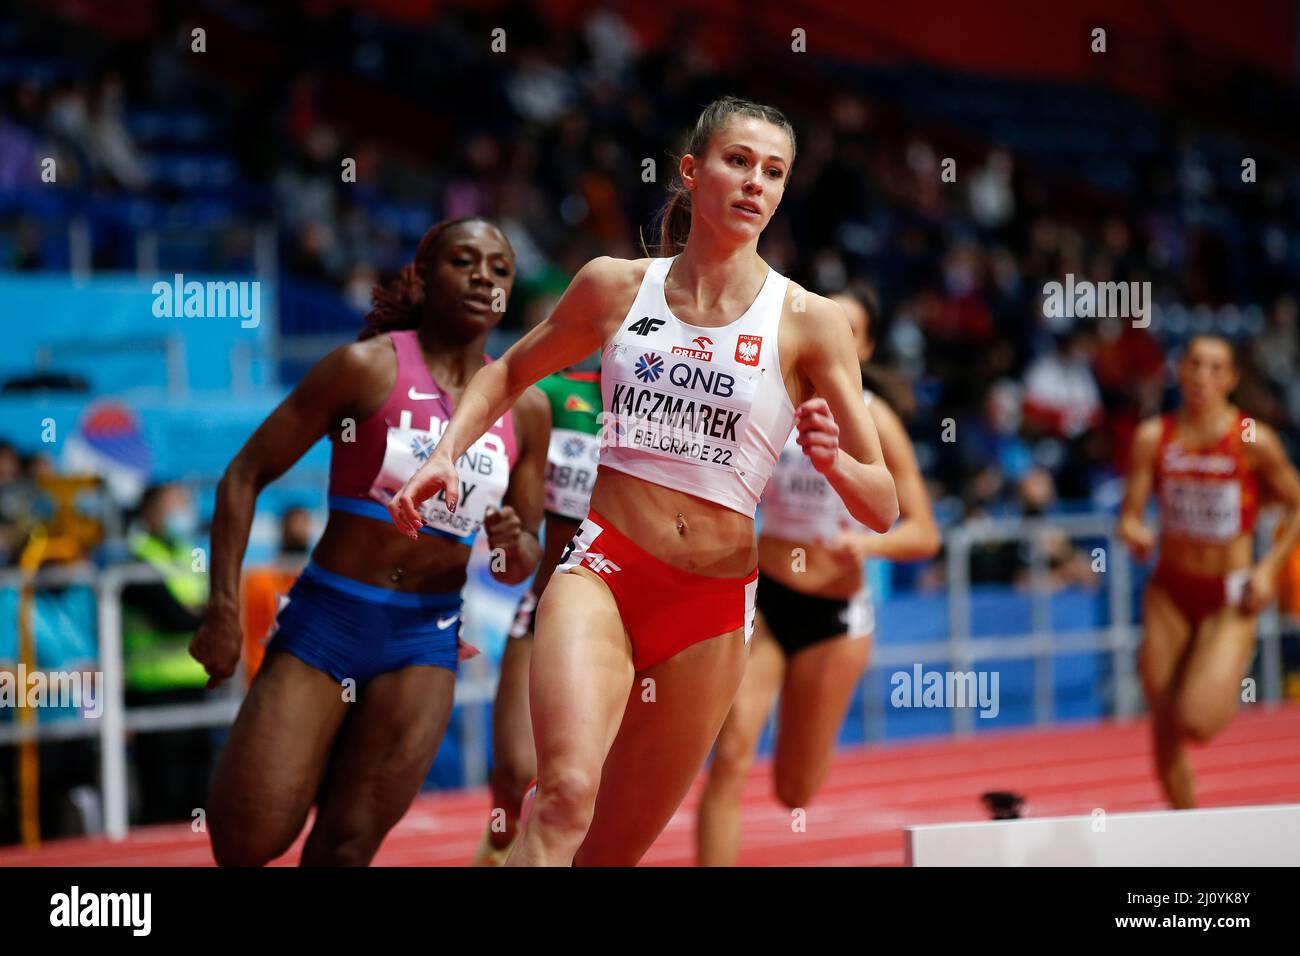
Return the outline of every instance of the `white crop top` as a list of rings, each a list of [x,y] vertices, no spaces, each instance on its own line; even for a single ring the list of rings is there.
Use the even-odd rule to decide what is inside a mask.
[[[797,442],[797,434],[792,433],[781,453],[762,499],[761,534],[785,540],[829,545],[843,529],[863,529],[824,476],[816,470],[812,462]],[[871,391],[863,391],[864,403],[869,405],[873,397]]]
[[[600,465],[728,507],[752,518],[783,445],[791,433],[795,411],[782,378],[777,335],[789,279],[770,269],[758,295],[744,315],[724,327],[708,328],[684,324],[669,311],[664,294],[664,281],[675,257],[652,260],[630,310],[602,353],[601,385],[603,405]]]

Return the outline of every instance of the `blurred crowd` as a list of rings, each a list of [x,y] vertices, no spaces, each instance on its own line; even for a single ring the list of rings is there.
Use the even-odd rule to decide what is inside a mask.
[[[773,75],[756,55],[743,70],[717,65],[699,24],[685,17],[670,24],[671,46],[646,46],[614,3],[563,29],[526,5],[479,13],[447,8],[434,23],[416,27],[344,11],[269,10],[232,0],[218,4],[248,46],[246,80],[237,84],[216,48],[189,57],[190,22],[165,20],[148,43],[95,46],[89,74],[0,84],[0,190],[17,187],[39,154],[60,158],[59,188],[178,201],[192,194],[152,175],[162,168],[133,137],[130,111],[183,106],[204,112],[222,133],[244,213],[276,221],[284,276],[330,292],[352,323],[366,307],[371,288],[405,262],[422,230],[435,218],[482,214],[502,221],[519,255],[519,279],[507,324],[517,330],[541,321],[579,264],[596,255],[639,256],[675,173],[676,150],[701,104],[726,91],[772,102],[788,111],[801,138],[786,197],[759,250],[775,267],[820,293],[868,283],[881,297],[886,318],[873,378],[907,421],[943,518],[1022,512],[1023,483],[1046,486],[1047,512],[1068,507],[1114,508],[1137,420],[1171,406],[1173,360],[1190,332],[1213,327],[1243,338],[1240,404],[1280,430],[1294,456],[1300,451],[1300,385],[1291,373],[1300,352],[1294,277],[1300,256],[1300,168],[1274,164],[1244,185],[1237,166],[1224,167],[1210,135],[1172,118],[1153,156],[1133,157],[1135,189],[1103,194],[996,141],[914,119],[876,89],[855,89],[850,73],[800,79]],[[1156,307],[1149,329],[1125,319],[1047,318],[1042,311],[1044,285],[1070,275],[1081,281],[1150,282]],[[16,227],[10,265],[40,268],[40,244],[27,221]],[[493,54],[487,38],[503,27],[510,56]],[[261,61],[270,47],[281,56],[272,68]]]

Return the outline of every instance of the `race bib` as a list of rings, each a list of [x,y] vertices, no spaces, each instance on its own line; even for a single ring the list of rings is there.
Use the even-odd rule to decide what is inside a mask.
[[[729,472],[740,465],[740,443],[748,424],[757,386],[756,371],[740,371],[737,366],[722,368],[686,356],[613,344],[616,352],[606,364],[610,401],[602,418],[601,447],[630,448]]]
[[[1241,532],[1241,486],[1239,482],[1209,481],[1198,479],[1171,477],[1164,481],[1161,519],[1164,530],[1182,536],[1217,541],[1230,541]]]
[[[548,511],[573,519],[580,520],[586,517],[591,492],[595,479],[601,441],[598,435],[567,429],[552,429],[545,476],[545,507]]]
[[[810,458],[804,454],[792,435],[778,461],[764,495],[762,506],[764,532],[784,538],[825,545],[833,542],[840,532],[858,526],[826,478],[817,471]]]
[[[456,464],[461,484],[459,500],[455,514],[447,510],[442,490],[422,504],[419,509],[426,526],[467,542],[472,540],[482,524],[488,507],[499,507],[509,481],[509,461],[504,442],[496,435],[488,433],[478,439]],[[413,428],[404,424],[388,429],[383,462],[369,492],[371,498],[386,504],[431,454],[441,434]]]

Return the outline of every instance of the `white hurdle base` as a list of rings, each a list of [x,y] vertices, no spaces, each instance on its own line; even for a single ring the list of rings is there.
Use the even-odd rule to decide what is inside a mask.
[[[1092,816],[1044,818],[906,827],[904,833],[906,866],[1300,866],[1300,804],[1216,809],[1107,814],[1099,818]]]

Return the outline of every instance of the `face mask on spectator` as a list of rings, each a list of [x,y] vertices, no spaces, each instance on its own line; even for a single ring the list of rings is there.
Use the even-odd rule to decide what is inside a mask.
[[[198,522],[197,516],[193,509],[188,507],[171,509],[166,515],[163,522],[163,528],[166,535],[173,540],[186,540],[194,536],[197,530]]]

